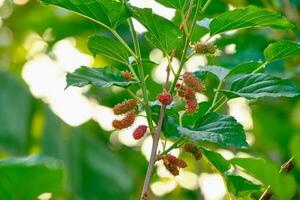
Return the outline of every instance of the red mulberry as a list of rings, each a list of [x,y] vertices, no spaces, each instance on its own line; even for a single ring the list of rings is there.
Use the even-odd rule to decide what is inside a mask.
[[[145,134],[147,130],[147,126],[143,125],[138,126],[134,131],[133,134],[134,139],[138,140],[138,139],[142,138]]]
[[[132,76],[131,77],[131,73],[127,71],[124,71],[122,74],[124,78],[128,81],[130,81]]]
[[[170,105],[172,103],[173,99],[172,95],[171,94],[167,92],[164,92],[162,93],[157,96],[157,100],[163,104],[164,105]]]
[[[112,123],[113,127],[117,129],[124,129],[129,127],[134,123],[136,115],[135,114],[133,111],[131,111],[127,113],[125,117],[121,120],[114,120]]]
[[[129,111],[133,110],[137,104],[137,101],[133,99],[132,99],[125,101],[122,103],[116,105],[113,109],[113,111],[115,115],[119,115],[127,113]]]

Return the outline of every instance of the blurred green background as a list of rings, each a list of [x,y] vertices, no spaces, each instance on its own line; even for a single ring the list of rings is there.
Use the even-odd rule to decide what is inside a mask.
[[[147,166],[147,156],[150,150],[149,137],[139,143],[132,139],[130,130],[116,133],[111,126],[112,115],[111,107],[129,97],[125,91],[118,88],[102,89],[87,87],[82,89],[72,88],[65,90],[65,73],[73,71],[81,65],[94,66],[98,67],[111,65],[125,68],[103,57],[92,58],[87,49],[86,43],[89,36],[97,34],[110,34],[96,24],[62,9],[42,5],[36,0],[0,0],[0,155],[1,159],[0,164],[0,199],[6,200],[31,199],[59,199],[114,200],[138,199]],[[222,112],[231,114],[243,124],[248,133],[248,140],[252,147],[241,151],[217,149],[224,157],[229,159],[237,155],[249,155],[267,158],[279,166],[295,154],[300,154],[300,97],[292,99],[283,98],[275,99],[262,99],[255,102],[248,102],[242,99],[236,99],[227,103]],[[275,10],[287,16],[297,27],[292,31],[273,31],[269,29],[253,29],[243,30],[226,35],[216,41],[221,54],[216,57],[194,57],[186,67],[190,72],[201,65],[218,65],[231,68],[240,63],[263,58],[262,51],[271,42],[283,39],[300,41],[300,0],[223,0],[213,0],[205,17],[213,17],[233,7],[242,7],[251,4]],[[179,177],[173,178],[159,165],[153,179],[152,190],[158,199],[175,200],[205,199],[210,200],[224,199],[224,188],[221,178],[212,171],[205,161],[197,163],[188,155],[182,154],[189,164],[188,169]],[[161,73],[166,62],[159,50],[153,48],[141,35],[142,51],[143,57],[153,61],[158,64],[146,66],[145,70],[153,79],[147,79],[151,88],[150,96],[153,101],[156,95],[161,89]],[[277,62],[267,68],[268,72],[276,76],[291,78],[300,86],[300,56]],[[197,97],[203,100],[212,96],[216,82],[211,76],[206,83],[208,90],[205,96]],[[292,172],[298,184],[298,192],[293,199],[300,200],[300,165]],[[127,25],[123,24],[117,29],[127,42],[131,42]],[[139,0],[131,2],[141,5],[155,7],[153,0]],[[170,16],[174,15],[174,11],[157,6],[156,11]],[[197,40],[204,34],[199,27]],[[141,117],[137,123],[145,121]]]

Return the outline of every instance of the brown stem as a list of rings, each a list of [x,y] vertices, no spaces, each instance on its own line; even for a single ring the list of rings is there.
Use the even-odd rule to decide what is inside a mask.
[[[289,173],[294,167],[295,166],[294,162],[294,158],[293,156],[290,160],[282,165],[280,170],[279,173]],[[259,200],[267,200],[271,199],[272,195],[272,193],[270,191],[270,187],[269,185],[262,195]]]
[[[149,189],[151,178],[156,160],[158,145],[162,128],[163,121],[165,113],[166,107],[167,106],[163,105],[161,107],[160,114],[159,123],[158,121],[156,132],[153,136],[153,140],[151,153],[147,171],[144,183],[143,189],[140,200],[147,200],[148,198]]]
[[[155,134],[153,134],[153,140],[152,145],[150,158],[144,183],[143,189],[140,200],[147,200],[149,195],[149,188],[154,168],[155,163],[157,159],[157,151],[160,137],[163,123],[164,118],[166,109],[166,105],[162,105],[160,111],[160,115]],[[167,91],[168,89],[168,85],[170,74],[170,70],[172,61],[175,54],[175,51],[173,51],[169,60],[169,62],[166,71],[167,72],[165,85],[164,86],[164,90]]]

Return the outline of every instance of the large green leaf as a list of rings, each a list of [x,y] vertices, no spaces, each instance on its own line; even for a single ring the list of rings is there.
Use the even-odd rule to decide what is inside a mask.
[[[281,16],[281,15],[271,11],[261,8],[254,6],[249,6],[242,9],[238,9],[226,12],[215,18],[210,24],[211,35],[215,35],[223,32],[237,29],[253,27],[259,26],[275,28],[276,29],[286,29],[293,28],[293,26],[286,18]]]
[[[146,38],[156,47],[168,53],[175,49],[181,44],[183,36],[182,33],[177,26],[170,21],[160,16],[153,13],[151,9],[146,8],[144,9],[140,9],[135,7],[131,7],[133,13],[133,17],[137,19],[144,26],[149,31],[145,33]]]
[[[255,61],[250,61],[252,62],[243,63],[236,66],[232,69],[230,71],[226,77],[227,78],[237,75],[242,74],[250,74],[259,68],[263,63],[262,63]],[[259,72],[263,71],[263,69],[259,71]]]
[[[110,87],[114,85],[122,87],[127,87],[133,84],[137,84],[137,82],[129,81],[125,79],[120,71],[116,69],[111,67],[99,68],[91,68],[83,66],[82,67],[76,70],[75,72],[67,74],[67,87],[72,86],[82,87],[87,85],[90,84],[97,87]]]
[[[28,200],[37,199],[38,196],[43,193],[50,192],[56,194],[62,190],[64,176],[63,167],[61,163],[56,160],[45,157],[37,157],[33,157],[21,158],[12,158],[0,160],[0,199],[17,199]]]
[[[167,107],[164,118],[162,129],[162,131],[165,137],[170,138],[179,138],[180,136],[180,134],[177,128],[179,127],[179,114],[176,110],[171,107]],[[155,102],[151,102],[151,109],[153,113],[152,117],[155,122],[158,123],[159,119],[159,115],[161,107],[161,106],[159,103]]]
[[[219,173],[223,174],[231,168],[230,164],[223,156],[216,152],[214,152],[210,150],[203,148],[202,147],[202,151],[204,155],[207,159],[214,167]]]
[[[192,129],[183,127],[179,127],[178,129],[180,133],[189,137],[195,141],[205,141],[220,145],[226,147],[230,146],[239,147],[247,147],[248,145],[246,141],[246,137],[242,125],[237,122],[233,117],[216,113],[208,113],[208,114],[198,119],[195,125]]]
[[[125,4],[120,1],[112,0],[41,0],[42,3],[50,4],[64,8],[70,10],[99,23],[103,24],[106,26],[113,28],[117,27],[118,25],[129,17],[129,12]]]
[[[271,185],[271,190],[274,195],[280,200],[284,200],[291,199],[291,198],[295,193],[296,189],[296,185],[295,181],[292,176],[288,175],[279,174],[279,167],[278,167],[272,163],[266,161],[262,159],[250,158],[234,158],[231,162],[235,165],[237,165],[241,167],[250,175],[261,181],[265,186]],[[287,187],[282,187],[285,186]]]
[[[232,194],[236,197],[247,197],[253,193],[254,192],[255,192],[261,191],[262,187],[259,185],[255,184],[248,180],[240,176],[228,174],[229,175],[225,175],[225,178],[229,192]]]
[[[126,64],[128,63],[129,53],[125,47],[121,44],[115,40],[108,37],[102,36],[92,36],[94,37],[90,37],[88,43],[88,47],[92,54],[95,56],[98,54],[99,54],[103,55],[109,58],[118,62]]]
[[[204,67],[200,67],[196,72],[193,73],[200,79],[204,79],[201,77],[203,77],[208,73],[213,75],[218,78],[218,79],[222,81],[227,75],[229,72],[229,70],[225,68],[218,66],[202,66]]]
[[[237,80],[233,81],[230,90],[222,90],[227,97],[231,98],[240,97],[244,97],[248,99],[256,99],[262,97],[282,97],[280,96],[289,97],[294,97],[299,95],[297,87],[291,82],[287,80],[283,80],[279,78],[275,77],[271,77],[270,75],[259,73],[255,74],[251,74],[245,75],[240,76]]]
[[[271,44],[264,50],[264,55],[266,59],[269,63],[277,60],[286,58],[297,55],[300,55],[300,44],[292,41],[284,40],[283,41],[279,41]]]

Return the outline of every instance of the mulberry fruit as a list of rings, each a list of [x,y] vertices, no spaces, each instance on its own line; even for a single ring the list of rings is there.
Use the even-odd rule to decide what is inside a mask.
[[[157,100],[163,104],[164,105],[170,105],[172,103],[173,99],[172,95],[171,94],[167,92],[164,92],[162,93],[157,96]]]
[[[129,127],[134,123],[136,116],[134,112],[132,111],[131,111],[127,113],[125,117],[121,120],[114,120],[112,123],[113,127],[117,129],[124,129]]]
[[[213,55],[215,54],[217,50],[216,49],[215,45],[210,43],[206,44],[200,42],[198,43],[194,46],[194,51],[195,49],[196,54]]]
[[[115,115],[119,115],[124,114],[134,109],[137,104],[137,101],[133,99],[131,99],[126,101],[125,101],[122,103],[116,105],[113,109],[113,111]]]
[[[198,148],[197,144],[196,144],[193,142],[189,142],[185,144],[184,147],[183,147],[186,152],[188,152],[192,154],[196,160],[200,160],[202,157],[202,153],[200,149]]]
[[[134,131],[133,134],[133,138],[137,140],[143,137],[145,134],[147,130],[147,126],[143,125],[138,126]]]
[[[130,72],[126,71],[125,70],[122,74],[124,78],[128,81],[130,81],[132,77]]]
[[[183,75],[184,82],[187,86],[191,88],[196,92],[203,92],[204,88],[202,84],[193,74],[189,72],[185,72]]]
[[[186,162],[182,160],[177,158],[174,156],[170,154],[167,154],[166,156],[161,159],[163,159],[163,163],[166,168],[171,174],[175,176],[179,175],[179,168],[183,168],[187,167],[187,166]]]

